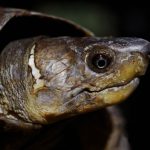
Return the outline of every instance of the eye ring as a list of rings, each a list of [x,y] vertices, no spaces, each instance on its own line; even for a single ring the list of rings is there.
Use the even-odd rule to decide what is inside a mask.
[[[114,58],[114,53],[111,49],[107,48],[103,48],[96,46],[98,47],[92,47],[92,49],[88,50],[85,58],[85,61],[89,68],[93,71],[97,73],[103,73],[108,71],[112,65]]]

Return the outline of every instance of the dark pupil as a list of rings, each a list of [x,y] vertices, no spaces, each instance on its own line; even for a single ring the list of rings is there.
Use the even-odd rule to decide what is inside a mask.
[[[96,67],[100,69],[104,68],[108,65],[107,58],[104,56],[100,54],[96,54],[92,59],[92,64]]]

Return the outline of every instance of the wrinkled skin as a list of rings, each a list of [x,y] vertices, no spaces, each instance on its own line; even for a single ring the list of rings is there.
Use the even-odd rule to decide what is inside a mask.
[[[2,100],[1,105],[1,110],[7,119],[18,124],[18,120],[24,123],[35,124],[48,124],[61,119],[95,110],[118,103],[127,98],[137,86],[139,82],[138,77],[145,74],[148,63],[149,42],[142,39],[130,38],[102,39],[93,37],[79,38],[61,37],[57,38],[41,37],[36,37],[33,39],[25,39],[8,44],[2,52],[0,61],[1,93]],[[99,57],[99,53],[108,62],[104,68],[98,68],[94,65],[96,57]],[[107,63],[102,61],[100,65]]]
[[[125,123],[117,108],[111,105],[116,104],[126,99],[138,85],[139,81],[138,77],[144,74],[148,64],[149,46],[149,42],[145,40],[136,38],[97,38],[89,31],[81,26],[67,20],[54,16],[50,16],[35,12],[20,9],[0,8],[0,140],[0,149],[13,150],[27,149],[56,150],[60,149],[71,150],[130,150],[128,141],[124,132],[124,127]]]

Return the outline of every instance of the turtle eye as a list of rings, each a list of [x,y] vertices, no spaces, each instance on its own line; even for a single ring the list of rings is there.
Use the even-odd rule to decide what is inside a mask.
[[[111,51],[109,51],[98,49],[100,50],[91,50],[86,56],[86,62],[89,68],[93,71],[97,73],[102,73],[108,71],[109,67],[110,69],[110,64],[111,64],[113,60],[113,56],[110,54],[112,54]]]
[[[91,59],[93,66],[94,66],[98,69],[103,69],[107,67],[109,65],[110,61],[105,55],[99,54],[95,54],[97,55],[93,56],[92,61]]]

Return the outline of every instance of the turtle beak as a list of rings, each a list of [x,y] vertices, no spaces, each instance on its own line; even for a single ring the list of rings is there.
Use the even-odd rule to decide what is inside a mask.
[[[137,47],[138,50],[136,50],[142,53],[148,57],[149,59],[150,57],[150,42],[146,40],[142,39],[136,39],[132,41],[132,44],[136,47]]]
[[[146,40],[139,38],[129,38],[125,40],[130,43],[130,47],[129,45],[130,49],[130,51],[134,52],[132,51],[134,51],[138,52],[142,54],[149,59],[150,59],[150,42]]]
[[[150,41],[146,47],[146,55],[147,53],[149,60],[150,58]]]
[[[143,47],[144,53],[148,58],[149,62],[150,60],[150,42],[146,45],[145,45],[144,49]]]
[[[139,76],[144,75],[147,69],[149,63],[150,57],[150,42],[144,39],[138,38],[125,38],[123,39],[127,42],[125,43],[128,43],[128,46],[124,49],[121,51],[128,50],[126,51],[130,52],[134,54],[134,53],[136,54],[135,57],[137,57],[138,65],[138,67],[136,67],[140,70],[138,70],[139,72],[138,74]]]
[[[150,42],[149,42],[143,47],[142,52],[146,55],[147,55],[150,60]]]
[[[145,66],[146,67],[142,67],[145,68],[145,72],[144,70],[143,73],[140,75],[145,75],[145,73],[148,68],[149,63],[150,59],[150,42],[149,42],[145,40],[143,40],[143,43],[141,43],[139,41],[139,46],[141,44],[141,47],[138,51],[142,54],[144,59],[145,59],[145,64],[144,62]]]
[[[146,40],[140,39],[139,38],[139,42],[137,41],[138,42],[138,46],[136,46],[140,48],[136,51],[142,54],[141,55],[142,57],[140,58],[145,58],[142,60],[145,60],[143,66],[144,66],[143,69],[144,70],[145,67],[145,71],[143,71],[143,73],[141,71],[141,75],[145,75],[145,73],[148,68],[149,63],[150,59],[150,42]],[[141,65],[140,63],[139,66]]]

